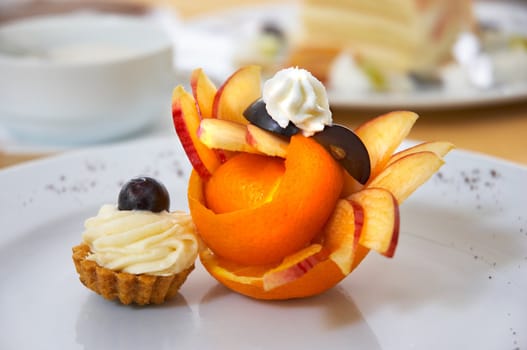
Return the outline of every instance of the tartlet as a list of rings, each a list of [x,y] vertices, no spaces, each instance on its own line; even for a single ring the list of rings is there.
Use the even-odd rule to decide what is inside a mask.
[[[117,299],[124,304],[129,304],[134,303],[138,305],[155,304],[161,304],[178,294],[179,289],[185,281],[194,268],[194,264],[177,274],[166,276],[158,276],[143,274],[138,275],[122,272],[114,271],[110,269],[102,267],[93,261],[85,259],[90,253],[90,247],[86,244],[82,243],[72,248],[73,253],[72,257],[80,280],[86,287],[98,294],[109,300]]]
[[[182,212],[168,212],[169,206],[168,193],[162,184],[151,178],[143,178],[132,179],[124,185],[120,193],[118,206],[106,204],[101,207],[97,215],[86,220],[83,241],[72,249],[75,268],[83,285],[98,294],[109,300],[117,300],[123,304],[160,304],[177,294],[179,289],[193,270],[199,247],[194,225],[189,215]]]

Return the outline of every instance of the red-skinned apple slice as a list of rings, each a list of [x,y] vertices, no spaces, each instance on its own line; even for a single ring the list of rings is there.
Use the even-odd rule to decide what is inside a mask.
[[[190,84],[194,98],[198,105],[198,112],[202,118],[212,118],[212,109],[217,89],[213,82],[209,78],[204,72],[201,68],[197,68],[192,72],[190,80]]]
[[[391,157],[387,165],[387,166],[404,157],[411,154],[420,152],[425,151],[429,151],[434,153],[442,158],[455,147],[452,143],[443,141],[435,141],[433,142],[427,142],[421,143],[409,148],[396,153]]]
[[[352,270],[357,245],[359,241],[362,224],[356,220],[359,218],[355,213],[355,209],[348,200],[339,200],[332,215],[328,221],[324,229],[324,247],[331,251],[330,258],[339,268],[344,275],[348,275]]]
[[[437,172],[444,162],[437,154],[429,151],[412,153],[397,160],[385,169],[366,186],[373,187],[383,188],[391,192],[400,204],[413,192],[430,178],[433,174]]]
[[[217,90],[216,86],[214,84],[204,72],[201,68],[198,68],[193,71],[191,75],[190,83],[193,95],[196,101],[198,112],[201,118],[213,118],[212,111],[214,100]],[[221,163],[223,163],[228,160],[230,156],[229,152],[217,149],[215,151]]]
[[[245,125],[230,121],[212,118],[208,118],[201,121],[197,134],[199,139],[203,144],[212,149],[217,149],[231,151],[238,151],[252,153],[260,153],[259,151],[248,143],[246,139],[247,129]]]
[[[297,253],[286,258],[283,265],[266,273],[263,277],[264,290],[269,290],[291,282],[301,277],[312,269],[319,263],[327,259],[331,259],[340,270],[344,276],[349,274],[358,262],[355,261],[359,238],[363,226],[362,221],[362,208],[356,216],[356,210],[350,201],[342,199],[338,201],[334,211],[324,228],[321,237],[324,246],[316,243],[311,245]],[[363,250],[359,258],[362,259],[368,252]],[[287,266],[285,269],[281,266]]]
[[[267,155],[272,156],[277,156],[285,159],[287,153],[287,149],[289,142],[285,139],[275,134],[268,131],[262,129],[252,124],[247,124],[247,130],[246,139],[248,143],[259,151]]]
[[[389,191],[381,188],[367,188],[348,197],[348,199],[354,208],[356,216],[362,217],[362,225],[359,242],[363,246],[367,248],[372,249],[388,257],[393,257],[398,242],[399,230],[399,212],[397,200]],[[355,221],[357,225],[360,225],[360,219]]]
[[[243,124],[249,124],[242,113],[255,101],[261,97],[261,67],[252,65],[241,68],[232,74],[219,89],[214,98],[212,114],[215,118],[233,121]]]
[[[375,177],[388,161],[396,149],[407,136],[418,117],[416,113],[405,111],[396,111],[375,118],[363,124],[354,131],[364,143],[370,156],[371,172],[370,178]]]
[[[280,268],[273,269],[263,275],[263,282],[264,290],[268,291],[298,279],[327,257],[322,251],[322,246],[318,244],[313,244],[298,252],[285,258],[283,263],[288,267],[286,268]]]
[[[216,168],[220,166],[220,161],[216,152],[204,145],[198,138],[197,133],[201,120],[195,101],[191,94],[185,91],[182,86],[178,86],[173,90],[172,103],[172,112],[174,127],[184,149],[193,167],[200,176],[205,179],[209,178]]]

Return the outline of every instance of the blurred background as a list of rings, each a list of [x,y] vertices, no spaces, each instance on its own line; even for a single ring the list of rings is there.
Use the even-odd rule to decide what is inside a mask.
[[[114,0],[110,1],[64,0],[46,1],[0,0],[0,167],[76,148],[173,134],[170,115],[170,92],[177,83],[187,85],[192,68],[202,67],[218,86],[238,67],[248,64],[261,64],[266,77],[285,66],[296,65],[307,68],[327,85],[335,122],[354,127],[372,117],[396,109],[408,109],[418,112],[421,117],[409,137],[416,140],[448,140],[463,148],[527,165],[527,49],[527,0],[508,1],[490,0],[450,0],[440,1],[394,0],[374,2],[355,0],[307,1],[221,0],[190,1],[178,0]]]

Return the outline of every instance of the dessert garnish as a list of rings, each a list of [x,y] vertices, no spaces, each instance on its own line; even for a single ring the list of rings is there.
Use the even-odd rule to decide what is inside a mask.
[[[329,106],[328,98],[323,84],[310,73],[304,69],[300,69],[295,67],[291,67],[279,71],[271,78],[265,82],[262,93],[262,98],[266,105],[266,109],[273,120],[274,120],[283,128],[287,127],[289,123],[292,123],[301,130],[302,134],[307,137],[314,135],[315,133],[323,130],[326,125],[331,125],[331,113]]]
[[[265,130],[270,131],[277,134],[287,136],[291,136],[301,131],[294,123],[290,122],[284,127],[280,126],[269,114],[266,108],[266,103],[261,99],[259,99],[253,103],[245,110],[243,115],[248,121],[257,126]]]
[[[168,211],[170,207],[170,201],[168,192],[164,185],[151,177],[140,177],[129,180],[121,189],[118,196],[118,210],[148,210],[154,212]]]
[[[368,151],[358,136],[346,127],[332,124],[331,113],[327,96],[324,86],[310,73],[303,69],[295,68],[288,68],[279,72],[265,83],[263,90],[263,98],[256,101],[244,111],[244,116],[253,124],[266,130],[280,135],[291,136],[299,132],[308,137],[313,136],[315,140],[325,147],[330,154],[358,181],[363,184],[368,180],[370,173],[370,167]]]
[[[188,196],[190,212],[198,233],[204,244],[199,254],[202,264],[213,277],[233,291],[258,299],[289,299],[315,295],[333,287],[354,270],[372,249],[387,257],[394,256],[399,234],[399,205],[442,166],[444,157],[453,147],[449,142],[427,142],[396,152],[418,117],[415,113],[404,111],[391,112],[373,119],[353,130],[332,123],[331,114],[323,86],[308,73],[297,68],[284,69],[264,85],[263,100],[260,68],[256,66],[247,66],[238,70],[217,88],[200,68],[192,72],[190,93],[181,86],[174,88],[172,104],[174,126],[193,168],[189,181]],[[272,93],[265,94],[266,87],[271,86]]]
[[[313,138],[324,147],[343,168],[355,179],[361,184],[365,184],[369,178],[371,170],[370,167],[370,160],[368,150],[360,138],[353,132],[349,129],[340,125],[334,124],[325,127],[323,130],[313,135]]]
[[[73,248],[73,259],[82,283],[90,289],[108,299],[117,299],[124,304],[135,303],[141,305],[153,303],[158,304],[177,294],[179,288],[193,269],[197,257],[199,244],[192,218],[188,214],[181,212],[169,212],[169,198],[165,186],[153,178],[142,177],[129,180],[120,191],[118,205],[108,204],[102,206],[97,215],[86,220],[82,243]]]

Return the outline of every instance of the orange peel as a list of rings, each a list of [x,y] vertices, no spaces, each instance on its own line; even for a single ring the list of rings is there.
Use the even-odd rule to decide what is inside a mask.
[[[206,206],[205,181],[194,171],[190,177],[188,195],[190,212],[200,235],[207,246],[218,256],[239,264],[252,265],[263,265],[277,263],[287,256],[294,253],[307,246],[322,229],[332,212],[341,192],[343,184],[341,168],[331,156],[313,139],[298,135],[291,138],[285,163],[285,170],[275,194],[272,200],[256,207],[232,211],[225,213],[216,213]],[[237,182],[236,177],[231,180]]]

